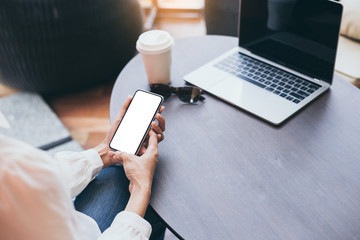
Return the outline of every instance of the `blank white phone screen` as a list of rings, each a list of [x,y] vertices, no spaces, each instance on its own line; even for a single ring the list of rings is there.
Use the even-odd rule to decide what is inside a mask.
[[[111,142],[110,147],[117,150],[133,154],[136,154],[138,148],[141,143],[154,116],[157,111],[160,104],[162,100],[161,97],[141,91],[137,91],[132,100]]]

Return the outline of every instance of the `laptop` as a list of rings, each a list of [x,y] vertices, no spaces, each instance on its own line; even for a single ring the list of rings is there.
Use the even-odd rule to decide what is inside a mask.
[[[238,46],[225,53],[183,77],[186,82],[199,87],[211,94],[246,111],[251,113],[274,125],[280,125],[291,116],[329,89],[332,83],[342,12],[342,5],[337,2],[329,0],[240,0],[239,23],[239,39]]]

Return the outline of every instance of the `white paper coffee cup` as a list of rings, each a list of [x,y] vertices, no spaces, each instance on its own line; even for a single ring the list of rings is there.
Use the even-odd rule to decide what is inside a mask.
[[[141,34],[138,39],[136,45],[137,50],[141,53],[144,65],[148,78],[149,84],[170,84],[171,60],[171,49],[174,44],[174,40],[168,32],[161,30],[151,30]]]

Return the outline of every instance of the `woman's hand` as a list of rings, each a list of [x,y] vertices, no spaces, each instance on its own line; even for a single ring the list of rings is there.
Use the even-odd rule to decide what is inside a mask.
[[[134,212],[143,217],[144,216],[149,202],[154,173],[158,162],[158,137],[156,133],[152,130],[150,130],[149,134],[148,145],[146,149],[144,146],[144,152],[141,156],[137,156],[123,152],[116,152],[114,158],[115,158],[122,162],[124,169],[126,175],[130,182],[129,186],[129,190],[131,194],[130,198],[125,210]]]
[[[96,146],[95,148],[98,152],[101,157],[104,164],[104,168],[120,162],[117,158],[114,158],[115,152],[109,148],[109,144],[117,128],[127,109],[133,97],[129,96],[121,108],[118,114],[115,118],[111,125],[106,137],[103,142]],[[164,138],[165,125],[165,121],[164,117],[160,114],[164,109],[163,105],[158,112],[155,117],[158,122],[158,124],[155,122],[152,123],[151,126],[153,130],[156,134],[159,141],[162,141]],[[148,143],[148,139],[147,139],[139,152],[141,156],[145,151],[146,147]]]
[[[158,140],[155,132],[151,130],[149,133],[148,145],[143,155],[138,156],[123,152],[116,152],[114,157],[121,161],[125,172],[127,177],[130,181],[129,190],[132,194],[133,189],[140,189],[150,191],[155,170],[156,166],[158,162]]]
[[[165,119],[161,114],[161,112],[166,108],[163,106],[161,106],[159,111],[160,112],[155,115],[155,119],[157,120],[157,124],[154,120],[151,124],[151,128],[157,136],[158,140],[158,142],[162,142],[160,141],[164,140],[164,136],[163,132],[165,131]],[[145,151],[148,145],[149,135],[148,135],[143,144],[139,152],[140,157]]]

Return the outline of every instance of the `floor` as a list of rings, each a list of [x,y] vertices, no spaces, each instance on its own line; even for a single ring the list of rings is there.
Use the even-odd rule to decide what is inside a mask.
[[[113,82],[105,85],[99,86],[93,89],[70,95],[55,97],[51,97],[46,100],[50,106],[69,130],[73,138],[80,143],[83,148],[86,149],[96,146],[99,142],[103,140],[110,125],[109,118],[109,105]],[[157,17],[153,25],[153,29],[162,29],[168,31],[175,39],[179,38],[200,36],[206,34],[204,20],[202,14],[197,13],[165,12],[159,12]],[[16,93],[17,91],[0,84],[0,98]],[[178,239],[167,229],[165,236],[166,240]]]

